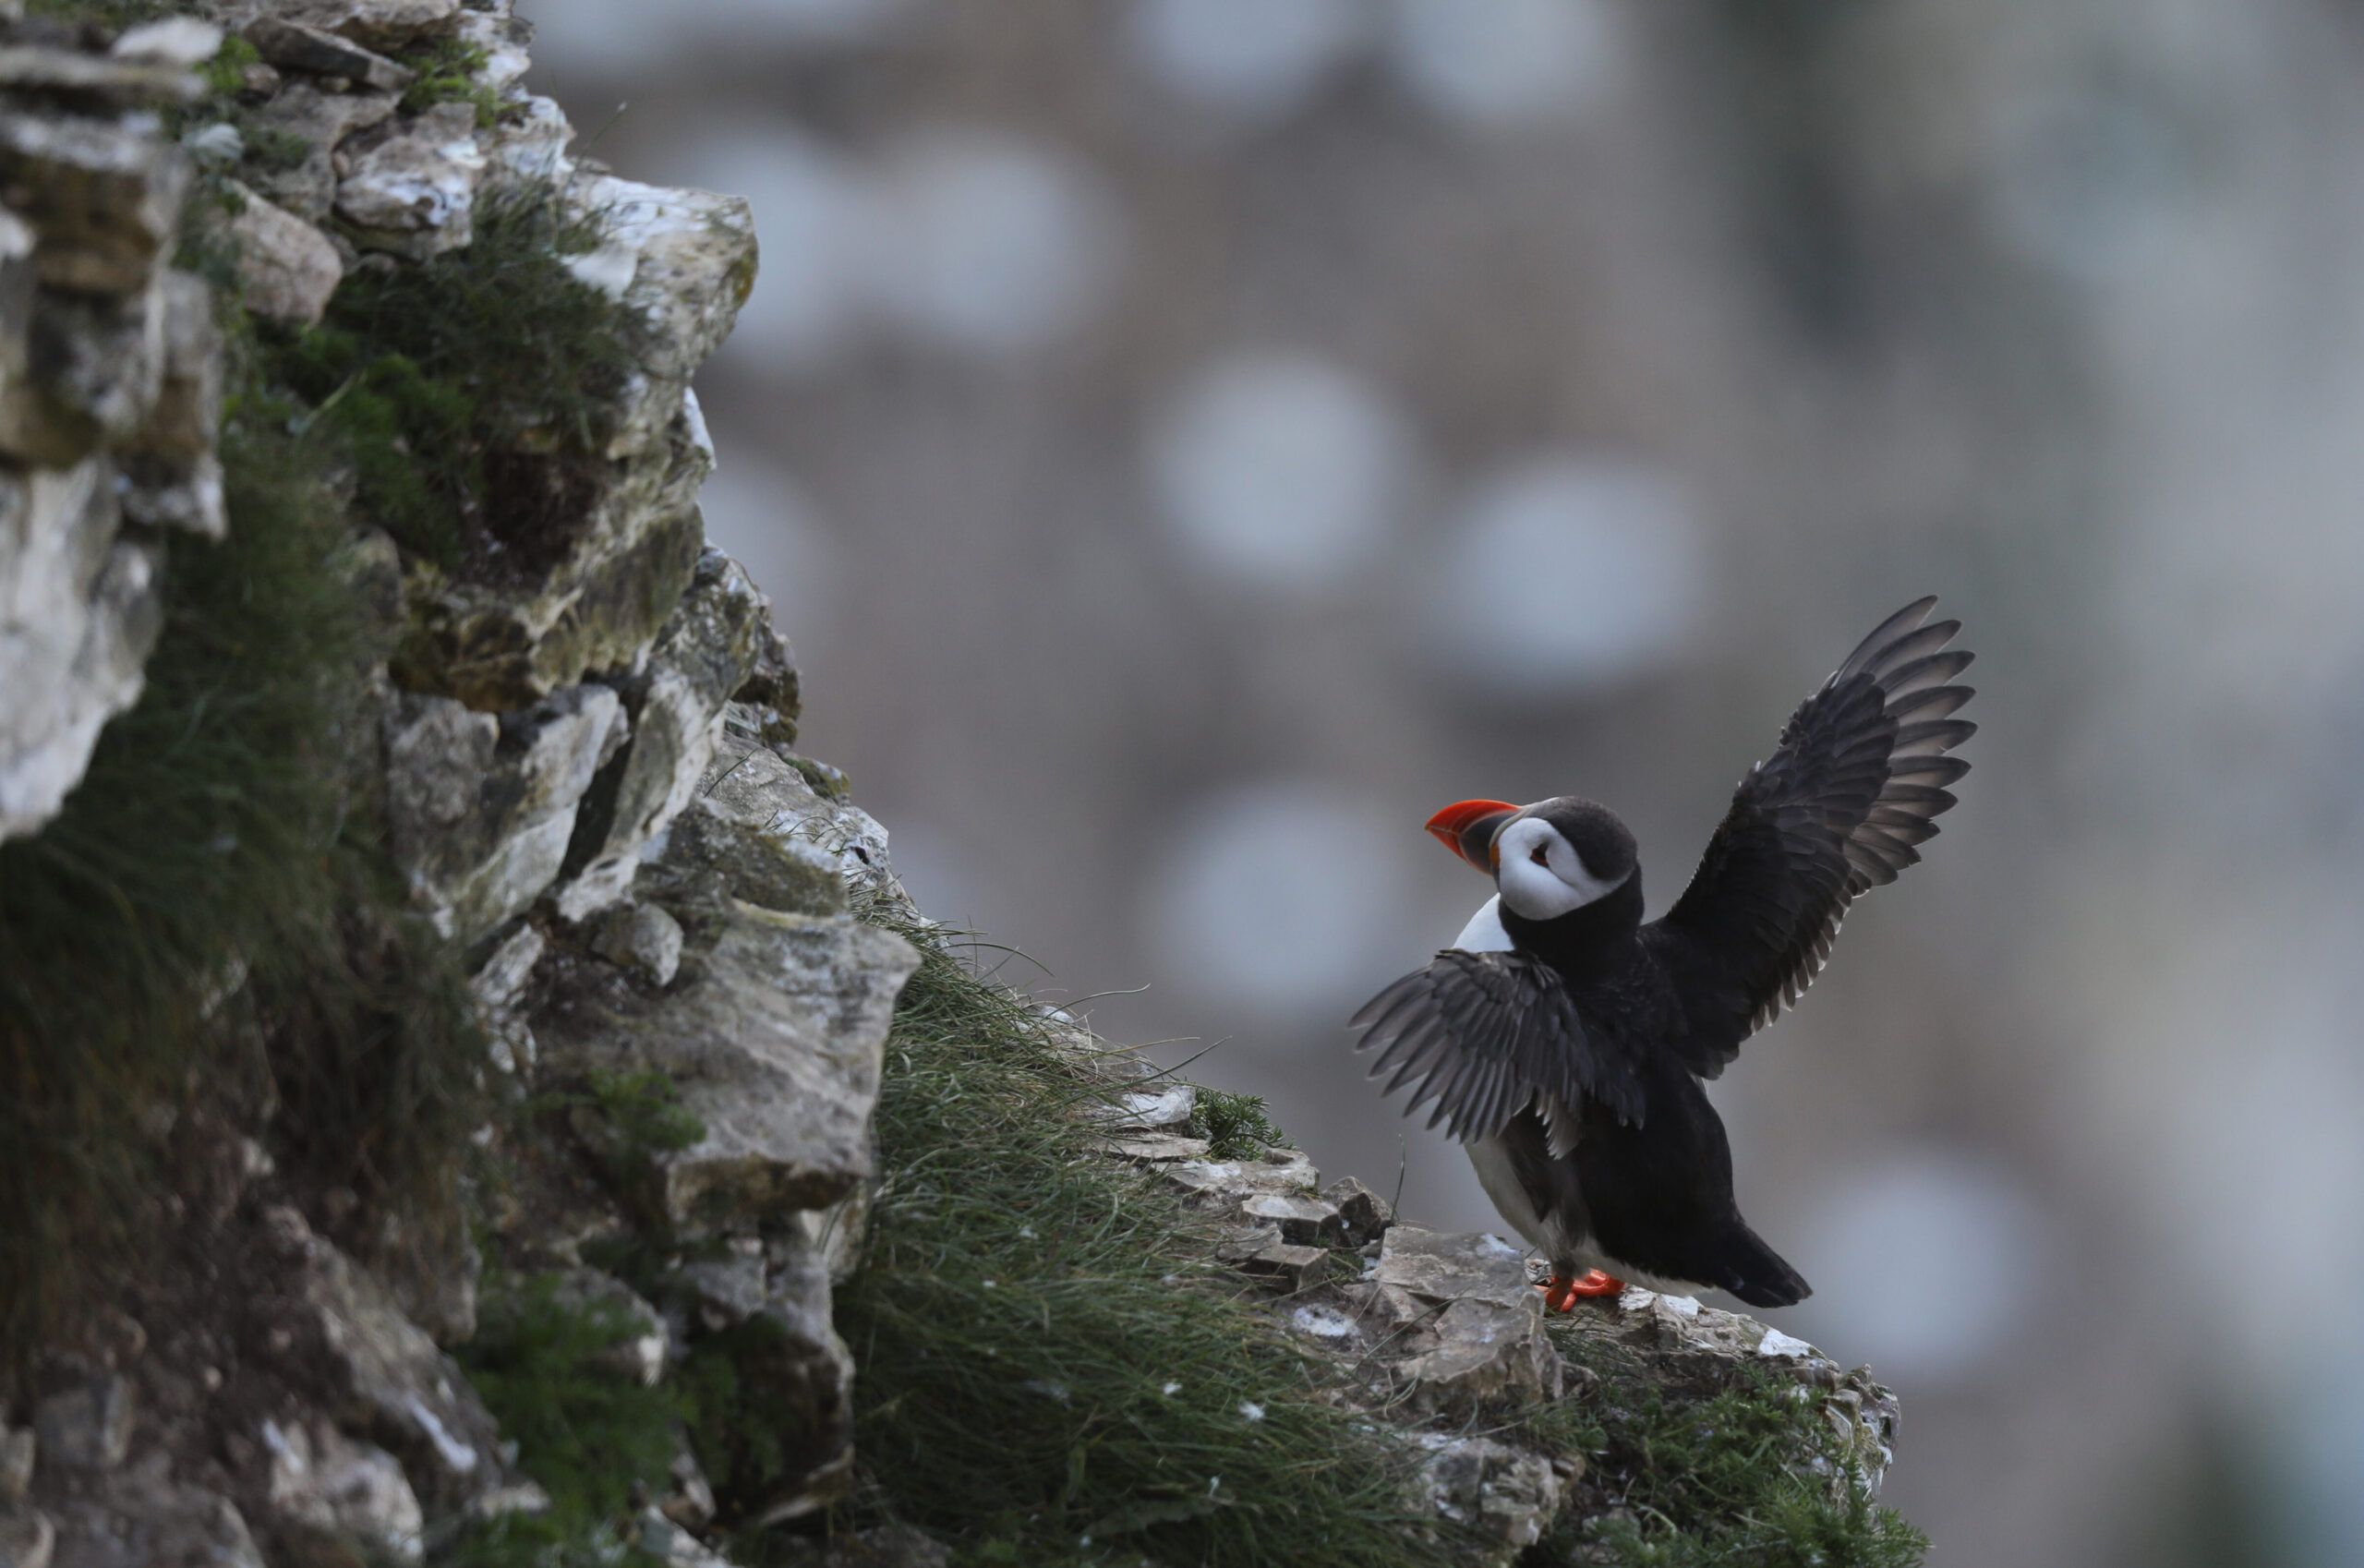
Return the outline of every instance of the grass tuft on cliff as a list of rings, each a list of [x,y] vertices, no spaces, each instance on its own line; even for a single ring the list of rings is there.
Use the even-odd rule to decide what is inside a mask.
[[[598,247],[602,223],[570,207],[557,184],[540,183],[488,191],[476,211],[470,245],[418,264],[354,270],[336,290],[324,320],[273,350],[270,372],[311,407],[307,421],[340,447],[362,509],[410,552],[451,575],[545,565],[561,552],[595,487],[584,476],[605,436],[604,413],[639,362],[640,337],[632,313],[568,270],[568,259]]]
[[[1219,1160],[1253,1159],[1268,1148],[1288,1147],[1288,1140],[1269,1116],[1264,1098],[1256,1095],[1214,1090],[1200,1086],[1188,1125],[1189,1135],[1209,1140],[1211,1155]]]
[[[454,38],[429,39],[396,54],[399,61],[417,74],[404,92],[400,106],[404,113],[415,114],[444,102],[467,102],[473,105],[478,128],[489,128],[498,119],[502,105],[497,90],[478,78],[489,56],[482,45]]]
[[[414,1242],[457,1224],[453,1152],[466,1135],[479,1045],[459,977],[439,940],[402,907],[346,769],[376,748],[362,679],[377,636],[347,524],[320,478],[318,453],[284,433],[276,402],[245,382],[220,442],[231,529],[223,542],[175,538],[164,576],[163,625],[139,703],[106,727],[84,779],[41,833],[0,847],[0,1375],[45,1332],[72,1330],[78,1303],[138,1272],[161,1225],[180,1131],[203,1123],[255,1126],[276,1101],[286,1167],[351,1189],[368,1205],[398,1197]]]
[[[913,940],[925,956],[899,1000],[876,1119],[884,1176],[862,1266],[837,1296],[837,1321],[857,1361],[855,1432],[863,1475],[854,1514],[932,1528],[954,1541],[961,1563],[1329,1564],[1402,1568],[1456,1561],[1450,1545],[1405,1511],[1405,1460],[1354,1413],[1328,1403],[1314,1369],[1208,1260],[1208,1244],[1171,1194],[1092,1152],[1093,1131],[1071,1111],[1107,1092],[1027,999],[966,962],[939,932],[877,918]]]
[[[551,1496],[549,1523],[562,1538],[581,1538],[629,1514],[635,1490],[664,1487],[677,1447],[675,1395],[621,1374],[609,1361],[618,1347],[648,1331],[641,1321],[613,1303],[570,1301],[562,1297],[558,1275],[497,1279],[487,1292],[476,1333],[462,1356],[470,1381],[518,1451],[518,1465]]]

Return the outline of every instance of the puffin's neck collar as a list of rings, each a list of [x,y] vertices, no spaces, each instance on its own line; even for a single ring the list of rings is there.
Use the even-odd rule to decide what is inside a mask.
[[[1597,969],[1618,954],[1637,931],[1644,908],[1640,872],[1637,866],[1622,884],[1601,898],[1564,914],[1548,920],[1532,920],[1518,914],[1505,899],[1499,910],[1502,925],[1517,948],[1562,970],[1578,972]]]

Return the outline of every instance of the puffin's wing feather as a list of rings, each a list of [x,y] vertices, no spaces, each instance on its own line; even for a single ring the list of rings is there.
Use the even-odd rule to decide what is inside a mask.
[[[1350,1025],[1362,1034],[1357,1049],[1377,1053],[1370,1076],[1388,1078],[1387,1092],[1408,1087],[1406,1115],[1432,1103],[1428,1123],[1465,1142],[1493,1135],[1538,1096],[1570,1108],[1598,1100],[1625,1121],[1639,1125],[1645,1109],[1639,1078],[1629,1062],[1601,1046],[1586,1028],[1560,975],[1548,966],[1516,952],[1443,949],[1429,966],[1392,983],[1360,1010]]]
[[[1954,681],[1972,659],[1966,650],[1943,651],[1960,628],[1958,621],[1927,621],[1936,600],[1924,597],[1884,621],[1794,713],[1775,751],[1743,780],[1690,885],[1667,915],[1645,932],[1683,995],[1690,1028],[1676,1048],[1693,1072],[1714,1078],[1747,1037],[1797,1001],[1822,968],[1851,901],[1920,859],[1915,847],[1937,834],[1935,818],[1956,803],[1947,788],[1969,770],[1966,762],[1945,754],[1974,732],[1974,724],[1953,717],[1972,693]]]

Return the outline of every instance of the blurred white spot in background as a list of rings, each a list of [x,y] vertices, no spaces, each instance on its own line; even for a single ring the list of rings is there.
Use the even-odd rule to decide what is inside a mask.
[[[974,126],[918,132],[889,151],[878,175],[870,273],[881,315],[930,344],[990,356],[1029,350],[1085,320],[1104,300],[1122,243],[1116,205],[1092,171],[1077,158],[1045,145]]]
[[[1397,938],[1404,901],[1400,824],[1333,786],[1308,782],[1269,782],[1212,795],[1187,814],[1156,859],[1154,873],[1143,881],[1145,925],[1165,960],[1215,994],[1236,998],[1246,1011],[1298,1022],[1334,1014],[1339,1023],[1369,987],[1371,952],[1385,950]]]
[[[2194,195],[2187,139],[2155,93],[2095,90],[2082,82],[2077,90],[2007,101],[1997,112],[1995,202],[2000,233],[2028,259],[2087,281],[2104,281],[2142,265],[2174,234],[2175,219]]]
[[[645,0],[530,0],[519,9],[538,24],[532,54],[542,68],[617,76],[644,76],[668,61],[720,46],[741,52],[863,42],[876,37],[912,7],[908,0],[702,0],[655,6]]]
[[[1129,54],[1152,79],[1179,97],[1244,122],[1269,121],[1285,115],[1352,54],[1365,37],[1361,11],[1352,0],[1135,0],[1128,15],[1124,39]]]
[[[835,549],[808,497],[791,475],[756,454],[736,447],[702,488],[699,499],[709,540],[739,560],[773,603],[776,625],[792,630],[800,656],[827,647],[838,564]]]
[[[1869,1361],[1901,1387],[1962,1380],[1987,1368],[2015,1331],[2027,1323],[2033,1287],[2049,1267],[2050,1237],[2031,1197],[2005,1168],[1986,1159],[1926,1147],[1911,1147],[1841,1171],[1798,1244],[1785,1250],[1815,1286],[1808,1310],[1818,1343],[1845,1365]]]
[[[1670,473],[1632,460],[1560,455],[1526,461],[1478,485],[1440,541],[1438,557],[1418,585],[1432,650],[1445,669],[1484,691],[1513,697],[1540,697],[1591,689],[1627,679],[1668,659],[1683,646],[1706,609],[1707,543]]]
[[[1243,353],[1214,362],[1187,381],[1150,433],[1149,465],[1157,498],[1186,549],[1204,567],[1258,585],[1303,591],[1335,586],[1388,543],[1419,469],[1411,428],[1377,388],[1318,359],[1294,354]]]
[[[1388,37],[1391,62],[1409,90],[1429,108],[1451,118],[1480,127],[1498,127],[1578,112],[1613,88],[1622,63],[1615,16],[1600,0],[1394,0]]]
[[[692,148],[684,157],[711,188],[745,195],[753,210],[760,253],[756,283],[718,361],[763,376],[818,369],[849,344],[859,322],[869,223],[867,197],[858,171],[847,159],[784,122],[742,123]]]

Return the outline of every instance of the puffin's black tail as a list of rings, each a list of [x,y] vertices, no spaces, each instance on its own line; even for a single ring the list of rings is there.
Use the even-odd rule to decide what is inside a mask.
[[[1736,1222],[1720,1249],[1719,1272],[1713,1282],[1746,1304],[1761,1308],[1787,1307],[1812,1295],[1807,1282],[1743,1223]]]

